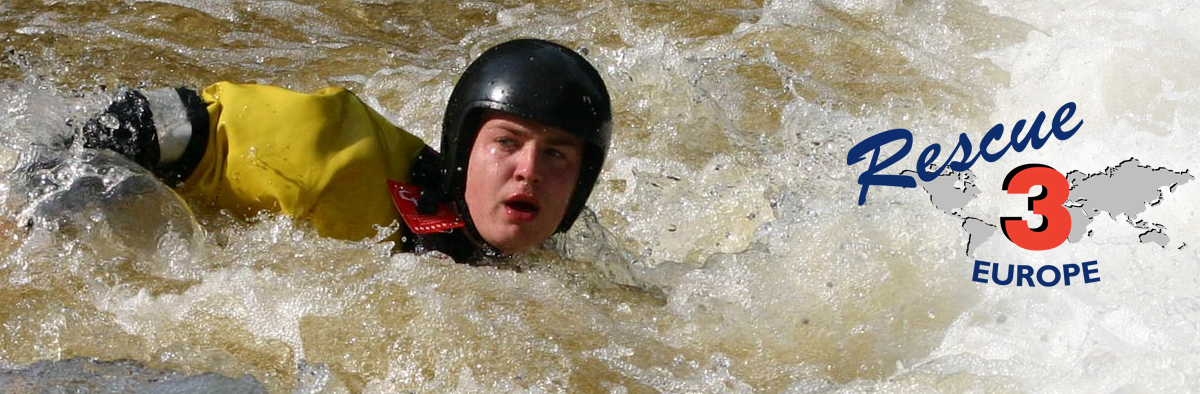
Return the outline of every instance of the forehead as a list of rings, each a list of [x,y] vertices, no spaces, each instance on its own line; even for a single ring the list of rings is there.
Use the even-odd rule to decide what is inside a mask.
[[[582,146],[583,142],[580,138],[560,128],[543,124],[537,121],[498,111],[488,109],[482,114],[480,126],[480,133],[491,132],[507,132],[544,140],[551,144],[557,145]]]

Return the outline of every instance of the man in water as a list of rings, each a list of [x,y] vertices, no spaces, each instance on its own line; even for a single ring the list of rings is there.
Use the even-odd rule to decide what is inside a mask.
[[[440,251],[460,262],[519,253],[537,245],[555,233],[568,230],[579,215],[597,179],[608,149],[611,132],[610,96],[598,72],[579,54],[558,44],[540,40],[524,39],[502,43],[488,50],[468,66],[450,96],[444,118],[440,154],[406,131],[394,126],[348,91],[331,87],[307,95],[272,86],[217,83],[197,92],[183,88],[127,92],[82,129],[86,147],[115,150],[154,172],[182,193],[247,218],[261,211],[282,212],[311,223],[322,236],[356,240],[374,235],[378,227],[400,222],[402,249],[415,252]]]

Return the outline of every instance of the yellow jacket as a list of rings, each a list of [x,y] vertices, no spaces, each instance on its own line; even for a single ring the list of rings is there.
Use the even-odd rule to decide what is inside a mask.
[[[351,93],[341,88],[325,88],[309,95],[267,85],[244,85],[222,82],[207,86],[200,95],[207,106],[210,124],[207,147],[198,166],[185,181],[179,191],[245,217],[263,210],[281,212],[311,222],[322,236],[355,240],[376,235],[375,225],[384,226],[401,220],[388,189],[387,180],[410,183],[413,161],[425,145],[423,141],[389,122]]]

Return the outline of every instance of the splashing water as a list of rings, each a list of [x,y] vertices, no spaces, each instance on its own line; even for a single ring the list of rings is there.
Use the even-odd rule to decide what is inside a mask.
[[[1003,261],[1056,264],[1102,258],[1102,283],[1065,288],[1012,288],[972,283],[961,221],[937,211],[919,190],[874,187],[867,205],[856,206],[858,168],[844,165],[848,148],[879,131],[900,127],[915,131],[914,148],[942,144],[1075,101],[1087,126],[1070,141],[971,168],[987,191],[973,207],[992,219],[1009,210],[998,185],[1009,169],[1030,162],[1094,172],[1131,155],[1176,170],[1197,168],[1196,137],[1200,59],[1196,10],[1181,0],[1148,5],[1133,0],[1102,3],[848,0],[591,3],[475,1],[457,3],[172,0],[87,2],[33,1],[0,4],[0,30],[7,56],[0,64],[0,215],[0,368],[0,385],[57,385],[64,374],[100,392],[143,384],[92,378],[90,371],[111,369],[170,384],[255,391],[252,383],[272,393],[401,392],[1082,392],[1186,392],[1200,386],[1200,314],[1195,248],[1167,249],[1125,242],[1130,230],[1098,222],[1094,239],[1074,248],[1036,255],[1011,250],[995,239],[980,252]],[[320,238],[307,225],[266,213],[248,222],[186,203],[146,172],[115,156],[86,150],[71,140],[72,126],[104,106],[117,87],[201,86],[220,80],[271,83],[303,91],[334,84],[352,89],[390,119],[428,141],[436,141],[444,104],[459,72],[486,47],[525,35],[553,39],[587,53],[610,86],[616,111],[614,147],[587,211],[572,231],[504,267],[471,267],[431,257],[391,254],[385,235],[356,242]],[[1200,221],[1184,202],[1198,199],[1196,187],[1182,187],[1146,216],[1194,246]],[[910,157],[891,170],[915,167]]]

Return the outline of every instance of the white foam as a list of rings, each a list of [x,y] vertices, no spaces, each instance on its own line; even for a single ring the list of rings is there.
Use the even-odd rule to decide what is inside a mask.
[[[200,214],[206,231],[197,240],[176,229],[154,242],[144,260],[129,259],[115,223],[88,210],[77,233],[36,232],[17,236],[0,266],[6,284],[29,291],[9,321],[24,327],[0,338],[0,365],[12,365],[72,353],[110,353],[152,361],[173,369],[255,374],[275,391],[286,391],[301,373],[299,391],[333,390],[458,392],[574,391],[827,392],[1034,391],[1038,392],[1189,391],[1197,385],[1200,308],[1194,301],[1200,228],[1190,203],[1198,198],[1197,184],[1182,185],[1141,218],[1166,225],[1173,244],[1189,244],[1184,250],[1139,244],[1125,223],[1098,216],[1093,236],[1059,251],[1025,252],[996,234],[976,253],[1001,263],[1054,264],[1100,259],[1102,283],[1046,289],[971,283],[961,219],[939,212],[920,189],[871,187],[867,205],[855,205],[863,164],[847,167],[845,153],[858,141],[892,127],[914,131],[913,152],[890,173],[913,167],[919,151],[932,142],[947,148],[961,132],[977,140],[993,123],[1011,124],[1075,100],[1086,126],[1075,137],[971,168],[983,193],[962,211],[989,221],[1021,208],[1024,200],[1000,193],[998,184],[1011,167],[1033,161],[1093,173],[1132,155],[1149,164],[1182,170],[1199,163],[1195,147],[1197,83],[1187,72],[1197,64],[1195,12],[1180,2],[1034,2],[988,4],[995,16],[965,0],[922,4],[853,0],[768,4],[761,9],[716,10],[712,21],[731,15],[724,35],[682,37],[687,28],[646,19],[644,4],[528,5],[512,8],[479,1],[463,8],[496,13],[452,42],[431,25],[394,27],[397,33],[432,36],[428,51],[385,55],[378,71],[302,76],[282,83],[304,86],[329,80],[361,85],[355,92],[396,122],[434,142],[455,75],[486,46],[509,37],[535,35],[585,48],[609,85],[617,109],[615,146],[584,220],[552,246],[513,262],[522,272],[391,254],[387,245],[329,240],[286,218],[264,215],[247,223],[217,214]],[[211,54],[146,33],[113,32],[115,39],[181,51],[265,80],[278,77],[267,58],[305,64],[358,41],[339,14],[287,0],[251,5],[172,2],[233,23],[243,12],[270,20],[309,19],[296,25],[318,44],[291,42],[260,31],[221,30],[224,38],[255,49],[218,48]],[[39,82],[8,82],[0,91],[9,114],[0,118],[11,169],[28,164],[32,147],[70,132],[60,121],[99,110],[107,94],[74,98]],[[73,28],[45,17],[18,27],[32,34],[51,27],[81,36],[105,31],[104,20]],[[22,206],[30,198],[2,181],[4,202]],[[20,69],[31,76],[56,70],[25,65]],[[53,153],[82,162],[79,149]]]

